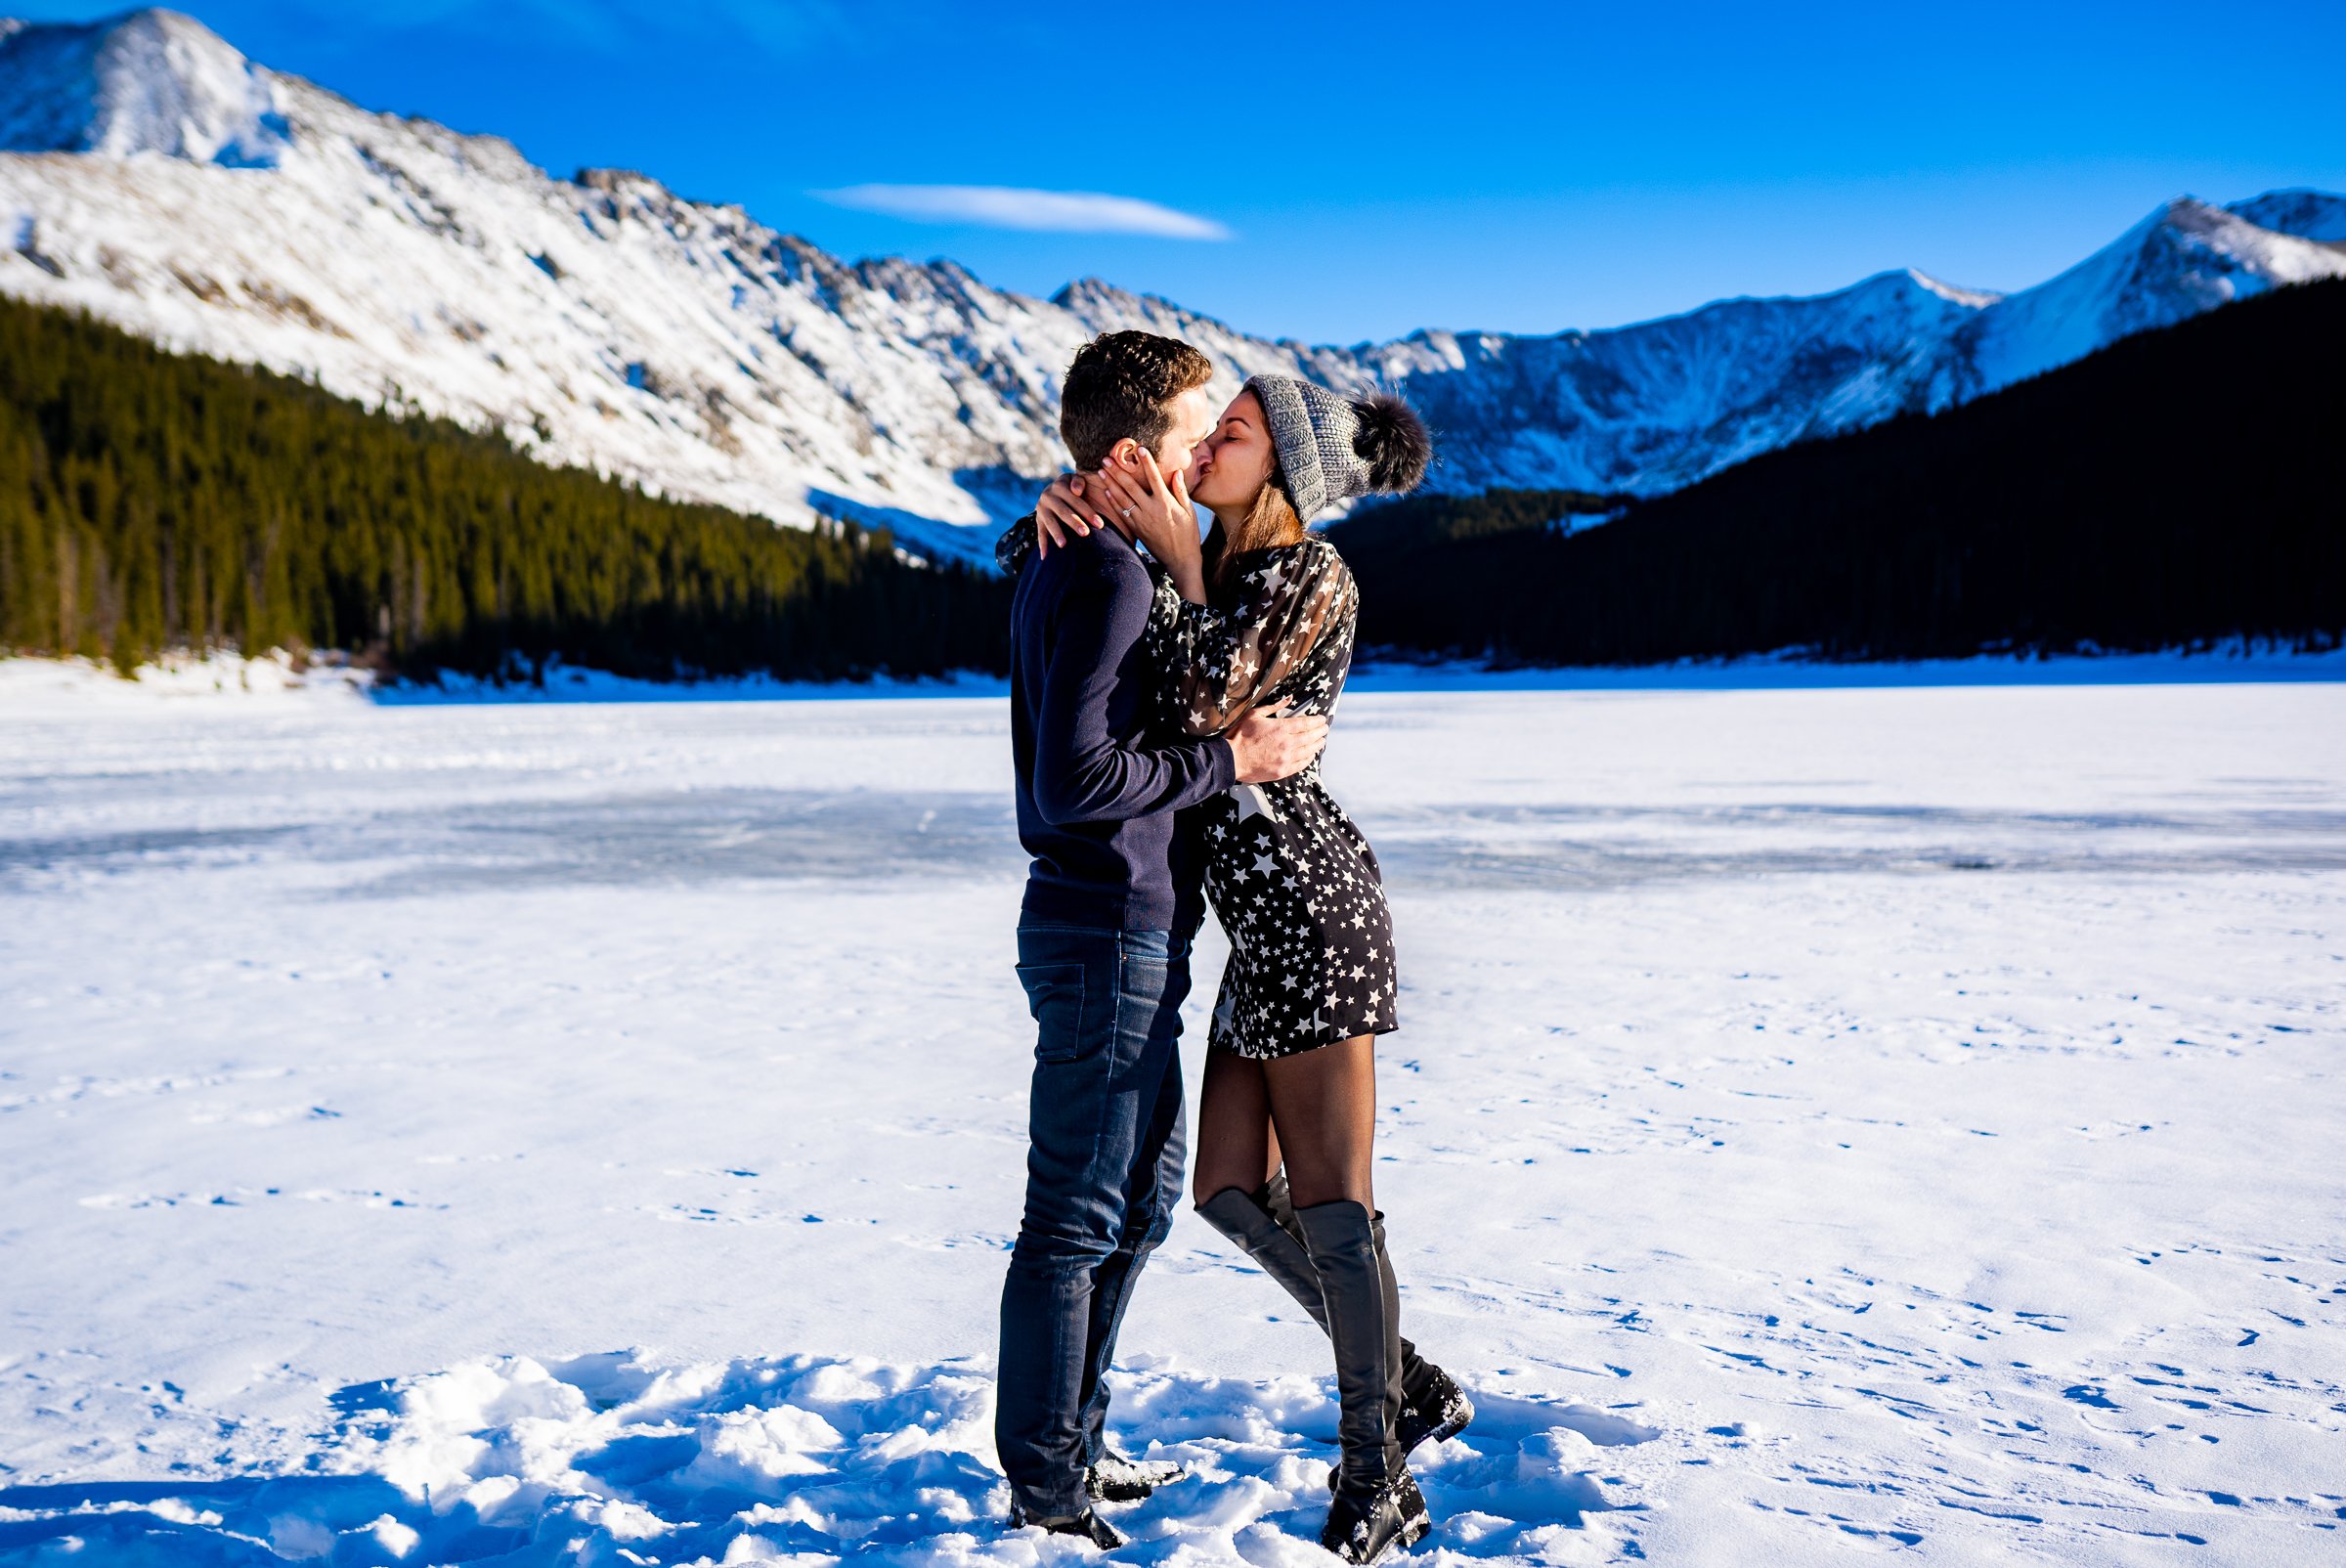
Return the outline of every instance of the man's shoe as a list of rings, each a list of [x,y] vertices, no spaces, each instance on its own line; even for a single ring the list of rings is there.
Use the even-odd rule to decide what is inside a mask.
[[[1422,1443],[1446,1441],[1463,1431],[1475,1416],[1475,1407],[1461,1388],[1441,1369],[1425,1363],[1423,1376],[1412,1381],[1422,1383],[1406,1400],[1396,1427],[1398,1443],[1405,1457]]]
[[[1397,1546],[1405,1549],[1423,1538],[1430,1529],[1430,1516],[1415,1481],[1405,1467],[1364,1504],[1338,1486],[1320,1540],[1324,1547],[1350,1564],[1369,1565]]]
[[[1086,1508],[1076,1514],[1064,1516],[1031,1516],[1014,1503],[1007,1526],[1013,1530],[1033,1526],[1049,1533],[1085,1539],[1100,1549],[1108,1550],[1124,1546],[1125,1539],[1091,1509]]]
[[[1137,1460],[1110,1450],[1105,1453],[1101,1460],[1086,1470],[1086,1492],[1094,1501],[1115,1503],[1137,1502],[1149,1498],[1156,1488],[1172,1484],[1186,1477],[1186,1467],[1174,1462]]]

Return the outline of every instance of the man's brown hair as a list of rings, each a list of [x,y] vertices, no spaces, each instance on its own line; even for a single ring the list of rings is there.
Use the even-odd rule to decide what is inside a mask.
[[[1213,366],[1201,352],[1183,341],[1140,330],[1125,330],[1102,334],[1078,350],[1063,384],[1061,432],[1078,472],[1099,468],[1118,442],[1129,437],[1153,454],[1171,427],[1171,403],[1185,392],[1209,381]]]

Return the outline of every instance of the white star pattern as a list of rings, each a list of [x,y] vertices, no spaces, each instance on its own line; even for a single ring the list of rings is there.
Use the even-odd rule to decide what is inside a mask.
[[[1387,998],[1399,998],[1391,928],[1376,857],[1362,833],[1324,787],[1317,760],[1300,773],[1272,784],[1235,788],[1201,806],[1206,892],[1234,946],[1213,1016],[1209,1048],[1254,1058],[1278,1057],[1400,1026]],[[1358,611],[1357,587],[1335,548],[1312,537],[1300,544],[1254,552],[1230,588],[1204,607],[1186,603],[1157,567],[1146,648],[1156,674],[1155,726],[1174,734],[1222,734],[1257,707],[1284,706],[1291,713],[1332,717],[1349,672]],[[996,564],[1014,577],[1036,542],[1030,517],[1002,535]],[[1365,980],[1371,981],[1357,999],[1336,986]]]
[[[1238,801],[1238,825],[1242,827],[1246,820],[1253,817],[1264,817],[1275,823],[1280,820],[1279,814],[1260,785],[1240,784],[1232,788]]]
[[[1206,891],[1233,946],[1213,1017],[1210,1048],[1255,1058],[1276,1057],[1399,1026],[1391,1008],[1378,1005],[1397,991],[1390,920],[1374,856],[1365,838],[1325,788],[1317,762],[1296,776],[1271,784],[1237,787],[1203,806]],[[1209,606],[1189,605],[1160,574],[1149,629],[1149,652],[1160,676],[1158,719],[1170,730],[1192,734],[1220,732],[1256,708],[1281,704],[1293,713],[1332,716],[1348,674],[1357,619],[1357,588],[1339,554],[1324,540],[1259,552]]]

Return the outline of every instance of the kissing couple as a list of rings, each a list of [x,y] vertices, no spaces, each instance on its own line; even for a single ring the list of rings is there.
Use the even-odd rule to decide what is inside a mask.
[[[1084,345],[1064,377],[1061,429],[1074,466],[1000,543],[996,558],[1013,579],[1013,736],[1020,838],[1032,858],[1018,932],[1018,972],[1036,1024],[1025,1206],[1002,1296],[996,1441],[1013,1499],[1011,1524],[1121,1546],[1093,1503],[1139,1500],[1186,1472],[1122,1457],[1107,1446],[1108,1377],[1118,1328],[1145,1262],[1169,1232],[1183,1186],[1185,1108],[1178,1045],[1193,939],[1209,899],[1231,947],[1209,1031],[1192,1185],[1196,1210],[1301,1305],[1328,1337],[1339,1394],[1339,1450],[1322,1546],[1356,1564],[1417,1541],[1431,1523],[1406,1456],[1465,1428],[1474,1409],[1456,1383],[1399,1334],[1396,1283],[1372,1188],[1375,1037],[1400,1025],[1390,920],[1374,852],[1322,782],[1318,759],[1350,667],[1359,594],[1339,552],[1305,527],[1333,503],[1415,488],[1431,457],[1425,426],[1398,398],[1349,399],[1298,378],[1259,374],[1218,413],[1206,391],[1213,366],[1191,344],[1142,331],[1116,331]],[[1193,502],[1215,519],[1201,541]]]

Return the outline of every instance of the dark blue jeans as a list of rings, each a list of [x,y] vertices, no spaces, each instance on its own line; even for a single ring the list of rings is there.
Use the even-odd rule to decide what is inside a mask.
[[[1027,1194],[1002,1297],[996,1447],[1017,1504],[1032,1516],[1065,1516],[1088,1506],[1083,1472],[1104,1451],[1108,1396],[1105,1378],[1126,1305],[1143,1265],[1170,1229],[1185,1178],[1185,1114],[1178,1047],[1179,1008],[1190,988],[1190,940],[1165,932],[1125,932],[1021,924],[1018,972],[1038,1026],[1031,1090]]]

